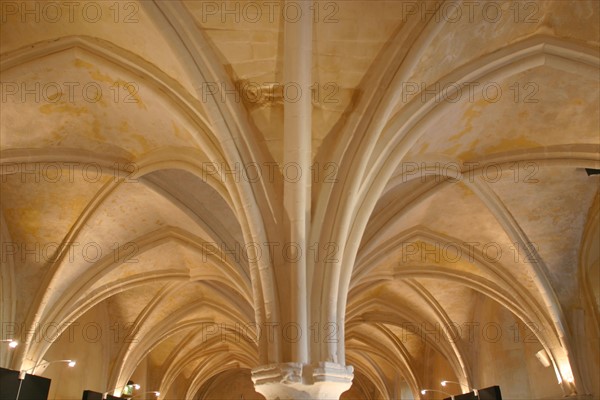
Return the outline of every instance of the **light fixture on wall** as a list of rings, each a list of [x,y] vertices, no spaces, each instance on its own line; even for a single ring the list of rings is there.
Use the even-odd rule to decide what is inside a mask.
[[[76,361],[69,359],[65,360],[43,361],[37,364],[33,367],[26,370],[21,370],[19,375],[19,379],[22,380],[25,378],[26,374],[31,372],[32,376],[33,375],[35,374],[35,370],[41,366],[47,366],[51,364],[58,363],[67,363],[69,368],[70,367],[75,367],[76,363]]]
[[[23,381],[28,373],[31,372],[31,375],[34,375],[37,368],[41,366],[47,366],[51,364],[58,363],[67,363],[68,367],[72,368],[76,366],[76,361],[69,359],[65,360],[43,361],[38,363],[33,367],[26,370],[21,370],[18,377],[20,381],[19,386],[17,391],[16,400],[19,400],[20,393],[22,386]]]
[[[434,392],[441,393],[445,395],[450,397],[453,400],[454,400],[454,396],[449,393],[443,391],[430,389],[422,389],[421,392],[422,395],[424,395],[428,392]]]
[[[467,390],[471,389],[468,386],[455,381],[454,381],[445,380],[441,381],[441,386],[446,387],[448,383],[460,385],[462,387],[467,387]]]
[[[8,346],[11,348],[16,348],[18,346],[18,342],[13,339],[3,339],[5,340],[1,340],[1,342],[8,342]]]
[[[449,384],[454,384],[459,385],[462,387],[460,388],[466,387],[468,392],[469,391],[471,390],[469,386],[455,381],[444,380],[440,382],[441,386],[445,387]],[[478,393],[477,389],[473,389],[473,391],[476,397],[478,394]]]
[[[549,367],[551,364],[550,360],[546,351],[544,350],[546,349],[540,349],[535,355],[540,362],[544,367]]]
[[[133,397],[133,392],[134,390],[138,390],[142,387],[140,385],[133,382],[130,379],[124,387],[117,387],[109,390],[103,393],[103,399],[107,399],[108,394],[118,389],[122,389],[121,392],[121,396],[125,395],[126,396]],[[158,392],[154,392],[157,397],[161,394]]]

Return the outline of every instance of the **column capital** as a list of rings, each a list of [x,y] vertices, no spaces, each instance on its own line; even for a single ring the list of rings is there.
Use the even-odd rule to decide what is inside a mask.
[[[269,400],[305,399],[316,400],[338,400],[341,394],[352,386],[353,367],[329,362],[320,362],[315,364],[287,363],[266,365],[258,367],[252,370],[252,378],[256,390]]]

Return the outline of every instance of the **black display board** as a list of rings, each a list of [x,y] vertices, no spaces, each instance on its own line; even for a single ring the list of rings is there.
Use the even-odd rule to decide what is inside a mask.
[[[0,368],[0,400],[15,400],[18,388],[19,382],[18,377],[20,372],[2,368]]]
[[[471,392],[463,394],[454,395],[453,398],[455,400],[502,400],[501,394],[499,386],[495,386],[482,389],[478,389],[478,395],[475,395],[475,392]],[[446,400],[452,400],[451,396],[443,399]]]
[[[478,391],[479,396],[479,400],[502,400],[501,392],[499,386],[493,386],[488,388],[480,389]]]
[[[454,396],[454,400],[477,400],[477,397],[474,392],[470,392],[468,393],[456,395]]]
[[[84,390],[82,400],[102,400],[102,393],[96,392],[89,390]],[[108,395],[106,400],[123,400],[123,398],[110,395]]]
[[[102,393],[94,392],[89,390],[85,390],[83,393],[82,400],[102,400]]]
[[[16,400],[19,393],[18,400],[47,400],[50,388],[51,380],[40,376],[26,374],[23,380],[19,380],[19,371],[0,368],[0,400]]]

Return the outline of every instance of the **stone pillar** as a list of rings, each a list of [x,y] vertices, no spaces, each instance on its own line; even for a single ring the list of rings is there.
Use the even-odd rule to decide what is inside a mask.
[[[342,393],[348,390],[352,386],[353,372],[353,367],[327,362],[320,362],[314,365],[295,363],[272,364],[256,368],[251,372],[256,391],[262,394],[268,400],[299,400],[304,399],[309,400],[338,400]]]
[[[278,322],[285,326],[290,323],[306,334],[310,331],[309,301],[319,302],[322,297],[320,292],[314,292],[308,282],[308,272],[311,261],[307,253],[310,244],[308,240],[311,230],[311,199],[312,191],[311,167],[312,145],[312,98],[311,93],[313,64],[312,59],[313,5],[311,0],[303,0],[294,4],[302,9],[300,21],[284,21],[284,81],[300,88],[301,94],[298,101],[284,103],[284,165],[295,165],[300,170],[297,179],[285,179],[283,190],[283,223],[286,241],[297,246],[299,253],[286,260],[274,260],[277,266],[278,287],[281,317]],[[279,357],[269,357],[271,364],[261,366],[251,371],[255,390],[270,400],[317,400],[338,400],[341,394],[351,388],[354,368],[318,359],[318,355],[311,359],[311,355],[319,353],[311,351],[313,346],[321,345],[311,341],[311,335],[299,335],[298,340],[280,340],[281,352]],[[337,321],[334,314],[332,321]],[[343,341],[343,336],[337,339]]]

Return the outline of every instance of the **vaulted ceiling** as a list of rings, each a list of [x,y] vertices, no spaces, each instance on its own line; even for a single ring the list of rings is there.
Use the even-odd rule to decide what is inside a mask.
[[[347,398],[418,398],[420,388],[435,386],[443,376],[470,387],[498,383],[516,399],[600,392],[591,374],[598,369],[598,279],[599,179],[584,168],[600,169],[599,67],[600,3],[593,0],[569,1],[499,2],[494,13],[477,2],[415,2],[374,0],[313,2],[311,177],[309,255],[316,258],[308,280],[335,286],[344,323],[345,362],[355,367],[355,383]],[[15,336],[23,343],[11,353],[2,349],[1,366],[27,370],[43,359],[69,357],[68,327],[96,323],[104,327],[101,367],[78,363],[84,368],[103,368],[93,387],[65,386],[64,396],[121,386],[133,376],[171,398],[219,398],[228,382],[248,399],[254,397],[249,370],[272,361],[254,339],[262,333],[256,324],[269,312],[268,272],[275,269],[272,286],[284,285],[275,266],[263,267],[266,237],[278,252],[285,181],[290,178],[285,159],[284,109],[294,98],[294,88],[284,81],[284,25],[294,14],[294,2],[200,1],[87,2],[73,7],[71,20],[64,3],[60,19],[44,3],[3,1],[1,33],[2,111],[0,115],[3,337],[16,324]],[[542,348],[550,355],[554,369],[525,361]],[[533,377],[511,387],[513,367]],[[59,327],[53,340],[34,340],[54,324]],[[505,365],[496,372],[481,369],[494,358]],[[339,328],[316,325],[317,335],[327,336]],[[342,266],[336,274],[326,268],[329,256]],[[89,340],[76,346],[81,353],[97,344]],[[502,338],[490,341],[490,323]],[[118,340],[113,340],[108,327],[118,327]],[[315,308],[320,298],[306,299]]]

